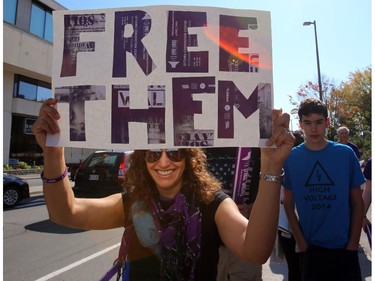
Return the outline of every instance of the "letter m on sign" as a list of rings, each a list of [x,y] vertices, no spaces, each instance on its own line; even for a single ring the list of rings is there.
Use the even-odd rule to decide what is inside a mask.
[[[246,119],[250,117],[256,110],[260,109],[260,138],[267,138],[270,134],[270,123],[271,97],[270,84],[259,84],[252,93],[249,98],[246,98],[239,90],[232,81],[218,81],[218,138],[227,138],[229,139],[234,138],[234,131],[235,125],[233,109],[235,107],[242,115]]]

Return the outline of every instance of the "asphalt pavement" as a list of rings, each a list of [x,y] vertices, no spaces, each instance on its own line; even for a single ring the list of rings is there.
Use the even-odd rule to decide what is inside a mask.
[[[287,272],[287,265],[285,261],[276,261],[269,259],[263,266],[262,270],[263,280],[266,281],[288,281]],[[372,254],[368,239],[365,233],[362,231],[360,242],[359,253],[359,259],[361,266],[362,276],[362,280],[367,281],[372,281],[371,270],[372,266],[371,264],[372,258]],[[42,185],[38,186],[30,186],[30,190],[31,196],[36,196],[42,194]],[[40,174],[30,174],[28,175],[18,175],[22,178],[27,180],[30,179],[40,179]],[[370,209],[368,213],[368,217],[371,222],[372,220],[372,211],[370,205]],[[74,184],[74,182],[71,183]]]

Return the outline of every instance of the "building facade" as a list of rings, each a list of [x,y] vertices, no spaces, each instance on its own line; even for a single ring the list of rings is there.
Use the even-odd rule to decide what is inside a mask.
[[[53,42],[52,14],[54,10],[61,10],[66,8],[52,0],[3,0],[3,7],[3,164],[8,164],[10,159],[14,158],[32,164],[41,164],[42,158],[41,151],[31,131],[31,126],[35,122],[42,101],[52,96],[51,86]]]

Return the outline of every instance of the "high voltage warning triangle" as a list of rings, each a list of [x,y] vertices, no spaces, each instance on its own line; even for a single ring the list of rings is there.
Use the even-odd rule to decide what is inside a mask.
[[[333,181],[331,179],[319,161],[317,161],[309,176],[309,177],[305,185],[306,186],[320,186],[324,185],[325,186],[330,185],[334,185]]]

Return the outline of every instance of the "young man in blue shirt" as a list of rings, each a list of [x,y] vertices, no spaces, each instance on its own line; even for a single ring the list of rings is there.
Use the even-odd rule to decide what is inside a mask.
[[[364,211],[360,187],[365,181],[357,158],[352,149],[345,145],[327,140],[324,134],[329,125],[327,107],[318,99],[307,99],[301,102],[298,112],[299,118],[299,124],[305,135],[305,142],[294,148],[284,164],[285,174],[284,207],[294,236],[301,255],[301,268],[304,281],[323,281],[327,280],[354,281],[361,281],[361,274],[358,256],[358,250]]]

